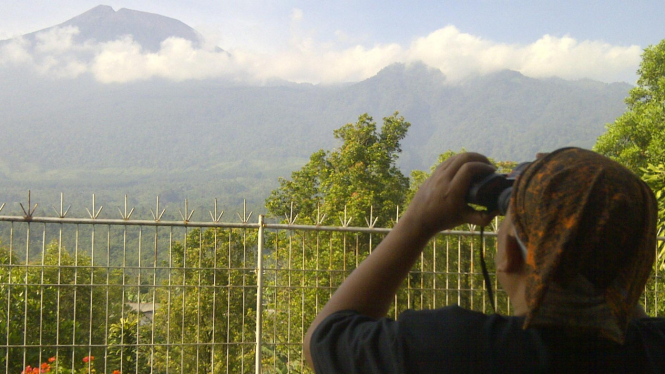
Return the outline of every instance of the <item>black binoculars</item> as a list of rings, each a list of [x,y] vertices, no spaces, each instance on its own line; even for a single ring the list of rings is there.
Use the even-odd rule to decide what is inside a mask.
[[[481,179],[472,183],[467,194],[466,199],[467,203],[485,207],[490,212],[497,212],[501,215],[505,215],[509,206],[511,196],[514,183],[517,178],[532,162],[523,162],[518,165],[508,174],[501,174],[495,173],[485,176]]]

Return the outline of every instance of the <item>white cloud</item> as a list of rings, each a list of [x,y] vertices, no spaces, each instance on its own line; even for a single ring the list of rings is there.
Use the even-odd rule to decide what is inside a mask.
[[[79,31],[71,27],[55,29],[39,34],[33,44],[24,39],[17,39],[0,46],[0,65],[17,65],[30,67],[39,73],[57,78],[71,78],[88,73],[102,83],[120,83],[150,79],[155,77],[177,81],[223,77],[255,83],[260,83],[272,78],[279,78],[297,82],[330,83],[357,81],[373,76],[382,68],[392,63],[421,61],[442,71],[451,82],[458,81],[470,76],[485,74],[504,69],[516,70],[530,77],[559,77],[567,79],[590,78],[608,82],[620,80],[633,80],[640,60],[641,48],[637,46],[616,46],[597,41],[578,41],[569,36],[557,37],[546,35],[533,43],[525,45],[499,43],[461,32],[453,26],[448,26],[414,40],[407,46],[396,44],[378,44],[371,46],[347,43],[350,36],[340,30],[335,40],[322,43],[309,36],[293,35],[287,48],[272,52],[259,52],[237,48],[223,53],[209,43],[202,49],[194,48],[188,40],[171,38],[162,42],[161,49],[155,53],[143,50],[140,45],[129,37],[101,44],[75,44],[74,37]],[[302,19],[302,11],[293,8],[291,19],[295,22]]]
[[[79,33],[78,27],[68,26],[65,27],[58,27],[36,34],[35,39],[35,52],[45,54],[55,54],[64,53],[73,49],[74,47],[73,37]]]
[[[530,45],[515,45],[491,42],[468,34],[462,33],[453,26],[447,26],[413,42],[407,52],[410,61],[420,60],[443,71],[450,80],[458,80],[476,74],[485,74],[504,69],[516,70],[527,76],[538,78],[554,76],[569,79],[590,78],[603,81],[617,81],[633,75],[640,62],[641,48],[637,46],[621,47],[595,41],[587,41],[579,42],[568,36],[560,38],[546,35]]]
[[[178,81],[228,76],[238,71],[236,67],[227,53],[194,48],[190,41],[179,38],[170,38],[162,42],[160,51],[156,53],[149,53],[142,51],[140,45],[127,36],[124,39],[103,44],[101,50],[91,63],[91,71],[98,81],[105,83],[121,83],[158,77]]]
[[[96,46],[88,44],[75,44],[72,39],[78,32],[78,28],[70,27],[64,27],[50,30],[36,35],[33,42],[23,37],[14,39],[0,46],[0,66],[16,66],[31,69],[39,74],[57,79],[64,78],[74,78],[88,71],[89,56],[94,54]]]
[[[23,38],[17,38],[9,41],[5,44],[0,46],[0,66],[5,65],[15,65],[32,64],[32,54],[28,50],[30,43]]]
[[[293,22],[300,22],[303,18],[304,13],[303,12],[302,10],[298,8],[294,8],[291,12],[290,17]]]

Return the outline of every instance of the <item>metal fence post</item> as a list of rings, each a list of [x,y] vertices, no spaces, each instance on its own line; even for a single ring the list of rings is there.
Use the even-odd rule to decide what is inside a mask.
[[[259,225],[258,232],[257,261],[257,293],[256,316],[256,338],[255,369],[255,374],[261,374],[262,370],[261,359],[262,335],[262,302],[263,280],[262,274],[263,270],[263,244],[264,238],[263,234],[264,224],[264,216],[259,214],[258,221]]]

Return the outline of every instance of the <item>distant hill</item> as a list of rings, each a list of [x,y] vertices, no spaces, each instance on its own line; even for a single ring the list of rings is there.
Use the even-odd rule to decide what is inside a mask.
[[[176,83],[158,79],[122,84],[100,84],[86,74],[76,79],[51,79],[0,68],[0,188],[5,192],[0,201],[17,201],[28,188],[45,192],[77,190],[83,193],[98,191],[150,196],[159,193],[167,200],[175,201],[188,196],[226,197],[235,201],[247,196],[259,203],[277,183],[277,176],[287,177],[306,162],[312,152],[337,146],[331,132],[368,111],[380,124],[381,118],[398,110],[413,125],[404,141],[400,165],[407,175],[411,169],[428,169],[445,150],[474,150],[499,160],[532,160],[534,153],[571,145],[591,147],[608,122],[612,121],[626,109],[623,100],[631,86],[624,83],[607,84],[588,80],[532,79],[513,71],[504,71],[450,85],[441,71],[422,64],[394,64],[380,71],[377,75],[361,82],[335,86],[326,86],[275,81],[265,86],[250,86],[219,80],[195,80]],[[163,38],[175,35],[194,41],[197,33],[177,20],[141,12],[100,6],[66,22],[82,30],[77,37],[110,40],[125,32],[148,48],[155,48]]]

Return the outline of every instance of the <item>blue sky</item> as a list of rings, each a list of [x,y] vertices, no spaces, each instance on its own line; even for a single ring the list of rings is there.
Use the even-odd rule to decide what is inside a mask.
[[[558,76],[568,79],[590,78],[605,81],[634,81],[641,49],[665,38],[665,2],[661,1],[423,1],[299,1],[149,0],[119,1],[103,2],[115,9],[128,8],[155,13],[179,19],[200,31],[210,40],[261,69],[260,80],[272,77],[317,83],[356,80],[371,76],[384,65],[395,62],[408,62],[418,59],[440,69],[453,80],[508,67],[534,77]],[[0,6],[0,40],[58,24],[99,4],[98,0],[37,1],[33,0],[3,0]],[[328,71],[323,67],[309,67],[318,64],[328,65]],[[358,61],[361,66],[350,68]],[[277,62],[269,67],[267,61]]]

